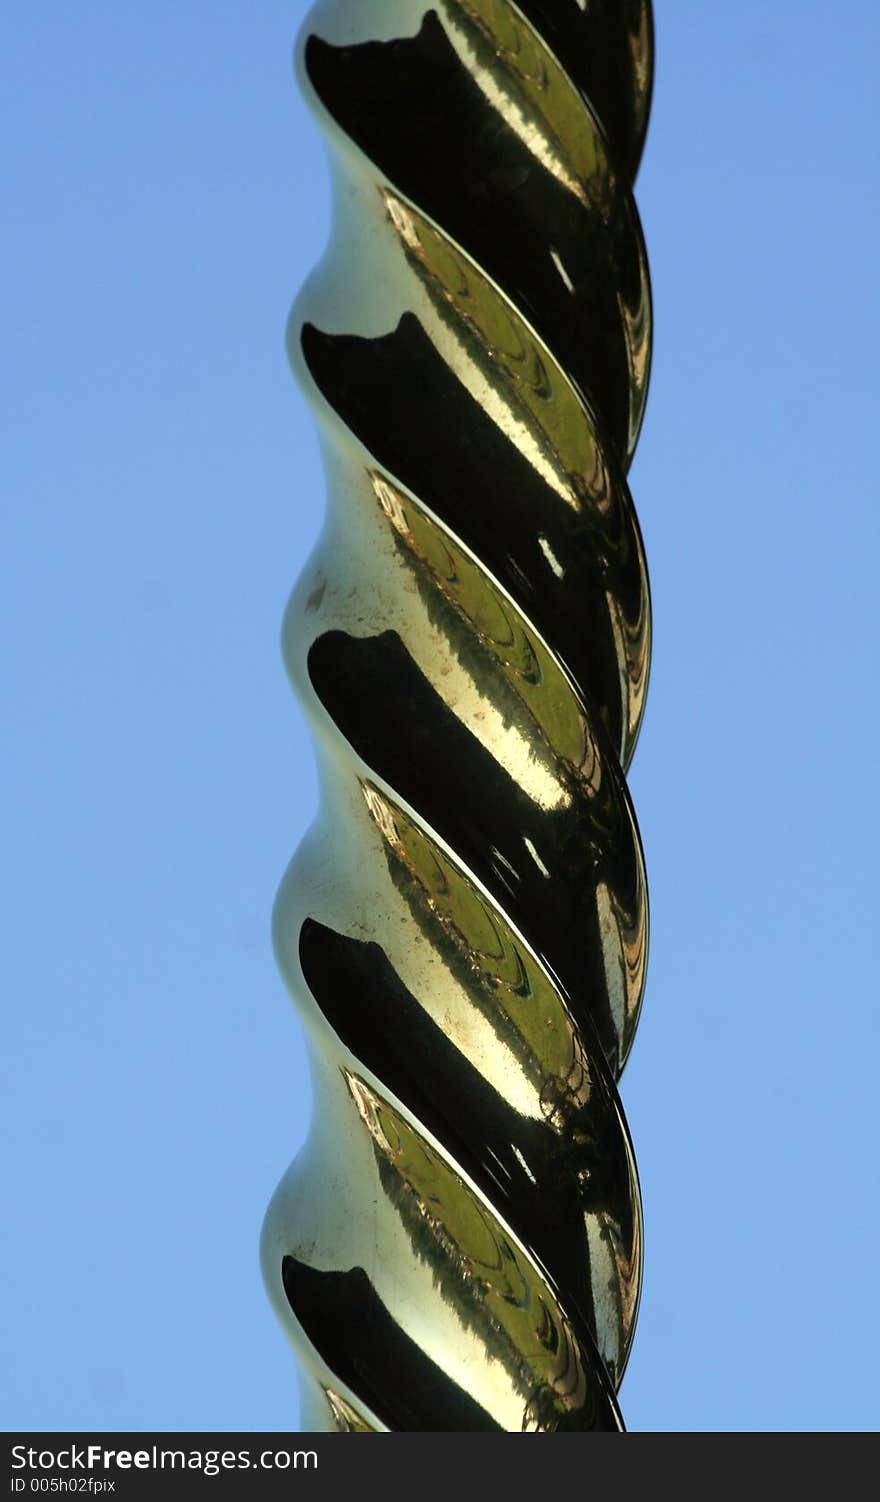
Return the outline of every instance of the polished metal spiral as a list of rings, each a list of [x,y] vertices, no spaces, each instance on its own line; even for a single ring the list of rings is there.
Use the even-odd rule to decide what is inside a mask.
[[[273,924],[278,961],[307,1027],[316,1104],[310,1137],[275,1195],[262,1236],[266,1282],[301,1359],[305,1429],[572,1431],[622,1429],[616,1394],[634,1335],[643,1241],[637,1175],[616,1086],[634,1036],[644,984],[649,919],[642,853],[624,778],[643,714],[650,650],[650,602],[641,538],[625,477],[643,415],[650,355],[650,283],[631,189],[646,126],[652,71],[650,0],[323,0],[308,17],[297,52],[301,83],[329,139],[334,181],[334,224],[327,254],[300,295],[289,324],[290,359],[317,415],[329,484],[327,525],[285,614],[284,655],[318,743],[322,808],[280,887]]]

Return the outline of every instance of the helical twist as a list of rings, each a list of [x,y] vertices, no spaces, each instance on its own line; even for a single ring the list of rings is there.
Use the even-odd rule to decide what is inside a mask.
[[[640,428],[649,371],[651,294],[632,185],[646,125],[652,69],[650,0],[323,0],[308,17],[297,51],[300,80],[328,137],[335,185],[330,248],[298,298],[288,329],[291,361],[317,415],[330,489],[326,527],[285,614],[284,656],[317,740],[322,808],[282,883],[273,920],[278,961],[307,1027],[316,1108],[308,1141],[275,1195],[262,1236],[266,1282],[301,1359],[304,1428],[363,1431],[620,1430],[617,1392],[633,1336],[641,1277],[641,1212],[635,1165],[616,1086],[634,1035],[644,985],[648,924],[643,855],[624,779],[643,713],[650,649],[650,601],[641,539],[625,476]]]

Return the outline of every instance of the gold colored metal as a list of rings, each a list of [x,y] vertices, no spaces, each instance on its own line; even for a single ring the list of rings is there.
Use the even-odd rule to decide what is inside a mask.
[[[650,602],[642,545],[626,478],[646,399],[651,325],[647,263],[631,190],[646,124],[653,61],[649,0],[324,0],[310,15],[298,45],[298,75],[330,143],[335,189],[333,239],[290,316],[290,358],[318,419],[330,489],[326,527],[286,612],[283,646],[291,677],[315,731],[320,767],[322,810],[283,880],[273,924],[278,961],[307,1029],[317,1107],[309,1139],[273,1198],[262,1237],[266,1283],[301,1360],[305,1428],[346,1431],[620,1430],[616,1393],[634,1334],[643,1242],[636,1168],[616,1088],[637,1024],[647,960],[648,904],[639,838],[624,779],[643,713],[650,651]]]

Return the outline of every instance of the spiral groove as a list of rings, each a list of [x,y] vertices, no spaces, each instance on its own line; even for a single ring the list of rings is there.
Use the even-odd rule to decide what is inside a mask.
[[[624,780],[643,714],[650,652],[650,604],[643,550],[626,476],[643,413],[650,360],[650,291],[632,184],[646,127],[652,67],[650,0],[323,0],[310,14],[297,49],[300,79],[330,142],[335,219],[329,251],[300,294],[289,324],[290,359],[317,415],[330,492],[325,530],[285,613],[284,656],[317,738],[322,808],[283,880],[274,912],[275,952],[307,1028],[316,1106],[308,1142],[277,1190],[262,1233],[266,1284],[301,1359],[305,1428],[349,1430],[615,1430],[623,1427],[616,1396],[634,1333],[641,1274],[641,1210],[635,1164],[616,1087],[638,1023],[647,956],[647,893],[638,832]]]

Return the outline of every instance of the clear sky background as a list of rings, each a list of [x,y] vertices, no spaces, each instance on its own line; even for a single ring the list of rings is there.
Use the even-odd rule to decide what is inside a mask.
[[[2,1128],[6,1225],[0,1257],[0,1426],[6,1429],[279,1430],[297,1425],[296,1367],[263,1293],[256,1254],[261,1218],[275,1183],[301,1140],[311,1109],[299,1024],[274,967],[267,928],[276,885],[315,807],[315,777],[305,725],[283,675],[278,644],[282,608],[320,523],[324,490],[312,424],[285,365],[282,334],[289,304],[327,236],[328,191],[319,137],[291,81],[290,53],[306,0],[9,0],[0,13],[0,100],[4,166],[0,199],[0,465],[2,469]],[[638,188],[655,289],[656,343],[648,414],[631,478],[651,565],[657,634],[647,719],[631,779],[652,885],[652,953],[643,1022],[622,1090],[641,1168],[647,1228],[643,1312],[621,1400],[631,1429],[875,1429],[878,1414],[877,1143],[878,177],[880,14],[873,0],[831,7],[823,0],[656,0],[658,60],[651,130]]]

